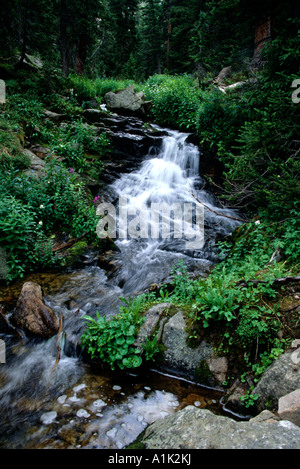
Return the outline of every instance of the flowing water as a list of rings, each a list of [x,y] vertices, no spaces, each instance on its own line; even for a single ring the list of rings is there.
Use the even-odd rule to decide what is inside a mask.
[[[186,142],[187,134],[169,130],[159,151],[151,149],[138,170],[122,176],[107,188],[101,197],[116,207],[121,199],[126,201],[125,230],[120,221],[120,213],[117,209],[119,235],[116,241],[117,250],[111,255],[110,262],[114,269],[110,273],[98,265],[91,252],[86,267],[69,272],[33,275],[28,278],[41,284],[45,297],[45,302],[59,315],[63,315],[64,342],[60,359],[56,364],[57,337],[44,341],[25,337],[17,338],[13,335],[0,336],[6,342],[6,363],[0,365],[0,448],[123,448],[136,438],[146,425],[177,410],[185,405],[190,404],[212,409],[216,412],[222,412],[220,402],[221,392],[204,388],[190,382],[150,371],[143,375],[131,373],[102,373],[82,361],[76,347],[83,329],[82,315],[88,314],[112,314],[118,311],[121,297],[128,297],[144,291],[153,283],[157,284],[168,279],[171,269],[182,259],[189,271],[201,276],[207,272],[215,259],[214,247],[217,238],[232,231],[238,223],[229,217],[233,212],[220,207],[210,193],[202,189],[203,182],[199,174],[199,151],[197,147]],[[175,222],[165,234],[156,230],[157,214],[163,204],[167,207],[175,206],[178,220],[185,215],[179,209],[196,206],[194,195],[206,206],[204,213],[204,242],[191,249],[188,243],[196,232],[197,210],[189,219],[194,223],[186,225],[187,230],[180,232]],[[2,292],[5,296],[17,297],[21,287],[17,285]],[[164,221],[160,219],[162,231]]]

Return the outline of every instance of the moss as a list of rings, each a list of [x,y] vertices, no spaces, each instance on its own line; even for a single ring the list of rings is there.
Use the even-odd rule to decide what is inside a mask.
[[[135,449],[133,450],[140,449],[145,449],[145,445],[142,441],[144,437],[146,429],[142,432],[141,432],[135,440],[124,449]]]
[[[70,248],[69,248],[65,258],[65,265],[70,266],[72,265],[79,260],[80,256],[89,248],[88,244],[86,240],[81,240],[76,243]]]
[[[208,384],[210,383],[212,375],[207,363],[205,360],[201,360],[197,366],[194,373],[194,377],[196,382],[203,385]]]

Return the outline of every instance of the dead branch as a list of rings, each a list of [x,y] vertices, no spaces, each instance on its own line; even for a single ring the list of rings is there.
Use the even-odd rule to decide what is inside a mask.
[[[300,281],[300,276],[295,276],[297,277],[288,277],[278,278],[271,281],[271,286],[275,287],[279,287],[290,283],[299,283]],[[254,279],[252,280],[246,281],[242,280],[236,284],[238,285],[236,286],[250,286],[248,285],[256,286],[259,284],[266,284],[270,282],[267,280],[260,280]]]
[[[235,220],[243,223],[247,222],[247,220],[246,219],[242,219],[228,215],[222,214],[214,210],[213,209],[202,202],[190,191],[189,192],[192,196],[198,203],[202,205],[210,211],[214,213],[218,216],[219,216]]]
[[[59,343],[61,335],[63,322],[63,315],[61,314],[60,316],[59,327],[57,335],[56,347],[57,351],[55,364],[53,366],[51,371],[53,372],[57,365],[60,359],[61,348],[60,347]]]
[[[57,247],[52,249],[52,252],[57,252],[72,246],[73,245],[83,238],[89,233],[87,231],[80,236],[76,238],[69,241],[63,245]]]

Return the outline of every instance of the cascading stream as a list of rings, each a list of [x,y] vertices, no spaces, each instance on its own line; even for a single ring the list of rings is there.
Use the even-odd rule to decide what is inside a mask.
[[[168,130],[168,134],[163,140],[162,148],[156,156],[150,151],[138,170],[122,176],[107,188],[108,200],[115,203],[121,197],[127,201],[126,209],[129,214],[126,223],[135,222],[136,213],[145,213],[148,224],[147,236],[116,238],[116,244],[120,250],[114,254],[115,272],[109,279],[104,270],[97,266],[88,266],[70,273],[50,274],[39,279],[45,293],[46,303],[59,315],[64,314],[64,336],[67,340],[60,359],[55,367],[57,338],[46,341],[33,340],[25,337],[16,343],[15,338],[4,336],[7,343],[7,363],[0,365],[0,447],[24,447],[51,440],[50,447],[56,447],[57,433],[63,429],[77,429],[78,413],[89,399],[90,407],[85,407],[87,414],[92,415],[89,427],[84,428],[87,433],[97,427],[99,434],[89,445],[102,448],[119,448],[128,443],[150,422],[173,411],[178,404],[177,396],[171,393],[162,396],[162,389],[146,391],[140,388],[137,395],[134,385],[124,393],[123,400],[113,401],[112,395],[103,392],[114,379],[107,377],[95,377],[91,371],[72,350],[70,344],[78,342],[84,325],[81,317],[86,314],[94,315],[97,310],[104,315],[116,312],[122,296],[133,295],[146,289],[153,283],[158,283],[167,279],[172,268],[181,258],[190,270],[200,274],[206,272],[211,265],[214,256],[212,248],[217,235],[230,233],[238,223],[226,217],[230,211],[215,206],[215,200],[207,191],[201,190],[202,180],[199,174],[199,149],[194,145],[186,142],[187,134]],[[206,209],[204,213],[204,245],[199,249],[186,249],[187,233],[180,237],[175,235],[175,226],[169,222],[171,236],[150,236],[158,232],[153,219],[157,220],[155,211],[148,212],[154,203],[158,211],[163,203],[170,207],[173,203],[182,208],[185,204],[196,204],[192,191],[200,201],[219,212],[219,216]],[[77,391],[71,396],[66,393],[77,383],[91,381],[91,375],[94,383],[102,379],[102,384],[95,390],[92,386],[88,397],[80,398]],[[95,410],[95,394],[101,389],[103,402],[100,413]],[[142,409],[136,417],[136,410],[151,404],[151,418],[143,420]],[[81,407],[71,411],[78,401]],[[76,445],[70,442],[68,448]],[[82,431],[82,421],[78,432]],[[100,435],[100,426],[104,433]]]

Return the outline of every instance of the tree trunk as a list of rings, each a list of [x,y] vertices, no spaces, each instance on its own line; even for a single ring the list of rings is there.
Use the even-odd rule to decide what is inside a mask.
[[[65,76],[68,76],[69,72],[69,50],[67,36],[68,13],[67,10],[66,0],[61,0],[60,5],[60,44],[62,64],[62,71]]]
[[[84,70],[86,62],[87,50],[87,38],[85,34],[81,34],[83,35],[80,35],[79,40],[77,51],[77,55],[75,65],[75,71],[77,75],[83,75]]]

